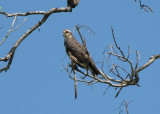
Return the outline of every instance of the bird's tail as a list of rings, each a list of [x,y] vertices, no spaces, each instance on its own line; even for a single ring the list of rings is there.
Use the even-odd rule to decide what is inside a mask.
[[[90,67],[90,70],[93,76],[100,74],[100,76],[102,72],[97,68],[95,64],[94,65],[90,65],[91,69]]]

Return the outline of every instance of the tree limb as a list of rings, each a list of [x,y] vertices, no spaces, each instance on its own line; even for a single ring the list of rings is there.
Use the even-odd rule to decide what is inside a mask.
[[[0,12],[0,14],[2,14],[8,17],[15,17],[12,23],[12,25],[8,33],[1,43],[0,44],[2,44],[4,42],[11,32],[17,29],[23,24],[25,20],[17,27],[16,28],[12,30],[12,29],[17,18],[17,16],[21,16],[36,15],[43,15],[43,18],[31,28],[24,33],[17,41],[13,46],[9,52],[5,57],[1,57],[0,60],[1,61],[7,62],[9,60],[8,64],[4,67],[0,69],[0,74],[3,71],[7,71],[9,69],[13,59],[15,52],[17,48],[25,38],[38,28],[43,24],[45,23],[45,22],[52,13],[68,12],[72,11],[71,10],[71,8],[69,7],[63,7],[61,8],[53,8],[48,11],[44,12],[46,11],[37,11],[33,12],[19,13],[15,13],[11,14],[4,12]]]
[[[137,69],[136,70],[136,74],[137,74],[141,71],[149,66],[156,60],[160,58],[160,54],[158,55],[153,55],[147,63],[146,63],[142,66]]]
[[[8,17],[21,16],[35,15],[49,15],[53,13],[67,12],[71,12],[71,8],[69,7],[62,7],[60,8],[53,8],[47,11],[36,11],[32,12],[20,13],[15,13],[11,14],[4,12],[0,12],[0,14],[2,14]]]
[[[78,73],[83,75],[86,77],[84,78],[78,78],[77,76],[77,82],[81,82],[87,84],[96,84],[94,83],[108,84],[110,88],[111,87],[115,87],[117,91],[117,88],[119,88],[115,97],[117,97],[123,88],[129,86],[134,85],[139,86],[138,81],[139,83],[139,78],[138,73],[146,68],[153,63],[156,59],[160,58],[160,54],[158,55],[153,55],[147,63],[140,67],[138,67],[139,59],[139,52],[137,51],[130,51],[129,46],[128,48],[126,56],[124,52],[118,45],[116,40],[115,37],[113,28],[111,26],[111,28],[113,39],[114,44],[111,45],[107,50],[107,56],[108,54],[107,62],[109,70],[109,72],[111,72],[115,78],[113,78],[105,73],[104,69],[105,57],[103,59],[101,71],[100,68],[99,71],[101,72],[100,75],[96,76],[94,76],[88,73],[88,72],[86,73],[78,69],[75,69]],[[112,63],[112,68],[111,68],[109,63],[110,61],[110,57],[112,56],[114,57],[121,62],[125,63],[129,65],[129,70],[127,66],[127,68],[125,68],[121,65],[117,65],[114,63]],[[132,52],[136,55],[136,59],[133,63],[130,59],[131,58],[130,54]],[[72,77],[71,79],[75,80],[71,75],[71,72],[68,72],[70,77]],[[79,30],[79,29],[77,30],[80,35],[81,39],[82,38],[81,34]],[[65,70],[69,71],[68,67],[66,67]],[[85,47],[86,49],[88,48],[86,47]],[[85,46],[87,45],[82,45]],[[134,63],[135,63],[135,65],[133,64]],[[82,40],[83,42],[83,39]]]

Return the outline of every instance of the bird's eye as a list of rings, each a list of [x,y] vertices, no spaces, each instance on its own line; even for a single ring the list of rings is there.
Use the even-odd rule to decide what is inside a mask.
[[[69,31],[66,31],[66,33],[69,33]]]

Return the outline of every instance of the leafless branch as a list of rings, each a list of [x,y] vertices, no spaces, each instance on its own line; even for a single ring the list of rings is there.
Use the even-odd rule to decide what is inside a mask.
[[[122,87],[120,87],[120,88],[115,96],[115,98],[118,96],[122,89]]]
[[[149,11],[153,13],[153,12],[152,8],[146,5],[142,4],[141,0],[139,0],[139,4],[141,9],[143,9],[147,12],[149,12]],[[134,1],[137,2],[137,0]]]
[[[136,69],[135,74],[136,75],[138,76],[138,73],[143,70],[149,66],[156,60],[160,58],[160,54],[156,55],[153,55],[148,62],[143,65],[140,67]]]
[[[138,67],[139,59],[140,59],[139,56],[140,56],[138,51],[130,51],[129,45],[128,47],[127,54],[125,54],[123,50],[118,45],[115,36],[113,28],[111,26],[111,28],[113,39],[114,44],[111,45],[107,48],[104,49],[108,52],[103,54],[107,54],[107,62],[109,70],[109,72],[113,74],[114,78],[110,77],[112,76],[106,75],[104,68],[106,55],[103,58],[102,63],[101,70],[98,70],[102,73],[100,75],[96,76],[84,72],[78,69],[78,68],[74,70],[85,76],[85,78],[80,77],[82,76],[77,75],[77,82],[81,82],[89,85],[99,83],[104,84],[108,84],[110,88],[111,87],[115,87],[116,89],[119,88],[115,97],[117,97],[123,88],[129,86],[134,85],[139,86],[138,81],[139,83],[139,77],[138,73],[149,66],[150,65],[157,59],[160,58],[160,53],[159,55],[155,55],[150,58],[149,62],[140,67]],[[110,58],[112,57],[116,58],[120,62],[127,64],[127,66],[126,68],[121,65],[118,65],[114,63],[112,63],[112,68],[110,65]],[[131,57],[130,54],[132,53],[134,53],[136,57],[136,59],[133,63],[130,59]],[[70,72],[68,72],[70,77],[74,80],[74,78],[72,77]],[[69,71],[68,67],[67,70],[68,71]],[[79,30],[78,32],[80,32]],[[129,64],[129,68],[128,66]]]
[[[131,102],[133,101],[126,102],[128,101],[124,100],[119,107],[120,108],[122,108],[122,106],[125,106],[125,110],[127,114],[129,114],[128,106],[130,102]],[[121,114],[122,110],[118,113]]]
[[[60,8],[53,8],[48,11],[36,11],[32,12],[20,13],[15,13],[11,14],[4,12],[0,12],[0,14],[2,14],[8,17],[22,16],[35,15],[50,15],[54,13],[67,12],[71,12],[71,8],[69,7],[62,7]]]
[[[80,28],[77,24],[76,27],[75,27],[78,32],[79,35],[81,39],[83,45],[87,51],[88,52],[86,44],[85,38],[83,38],[81,32],[80,33]]]
[[[17,48],[25,38],[38,28],[47,20],[50,15],[54,13],[67,12],[71,12],[71,8],[69,7],[64,7],[60,8],[53,8],[48,11],[37,11],[33,12],[19,13],[15,13],[11,14],[4,12],[0,12],[0,14],[4,15],[8,17],[14,17],[14,19],[8,33],[7,34],[3,39],[0,44],[2,44],[7,38],[10,34],[12,32],[18,29],[26,20],[25,18],[24,21],[18,26],[14,29],[13,28],[13,27],[18,16],[22,16],[35,15],[43,15],[43,18],[39,21],[31,28],[28,30],[18,39],[9,52],[5,57],[1,57],[0,60],[0,61],[7,62],[9,60],[8,64],[4,67],[0,69],[0,74],[3,71],[7,71],[9,69],[13,59],[15,52]]]
[[[0,43],[0,45],[5,41],[10,34],[12,32],[16,30],[21,26],[23,25],[23,24],[27,19],[26,17],[20,25],[16,26],[17,27],[13,29],[13,27],[17,19],[17,16],[15,16],[11,26],[7,34]]]
[[[105,95],[110,86],[108,86],[104,92],[103,95]]]
[[[79,25],[77,24],[73,30],[73,34],[76,28],[76,30],[77,30],[80,37],[83,45],[87,51],[88,52],[86,44],[86,42],[85,38],[83,38],[80,30],[81,28],[85,29],[85,30],[93,35],[96,33],[89,27],[84,25]]]

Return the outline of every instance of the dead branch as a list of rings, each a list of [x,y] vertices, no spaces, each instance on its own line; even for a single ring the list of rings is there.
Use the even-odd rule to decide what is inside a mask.
[[[0,14],[2,14],[8,17],[22,16],[36,15],[50,15],[54,13],[67,12],[71,12],[71,8],[69,7],[62,7],[60,8],[53,8],[48,11],[36,11],[32,12],[20,13],[15,13],[11,14],[4,12],[0,12]]]
[[[139,86],[138,81],[139,83],[139,77],[138,73],[146,68],[152,64],[156,59],[160,58],[160,54],[158,55],[153,55],[147,63],[140,67],[138,67],[139,59],[140,59],[139,55],[140,56],[138,51],[130,51],[130,49],[128,46],[127,54],[125,54],[123,50],[118,45],[115,36],[113,28],[111,26],[111,28],[113,39],[114,44],[110,45],[107,49],[107,52],[104,54],[107,54],[107,61],[106,63],[108,64],[109,72],[112,73],[112,77],[108,75],[107,76],[104,69],[105,63],[105,55],[103,58],[101,71],[100,69],[101,74],[97,76],[94,76],[88,73],[88,72],[86,73],[78,69],[79,68],[75,69],[80,75],[84,75],[86,77],[84,78],[80,77],[82,76],[77,75],[77,82],[85,83],[86,84],[90,85],[98,83],[107,84],[110,86],[108,87],[115,87],[117,91],[118,89],[116,96],[114,97],[117,97],[123,88],[129,86],[134,85]],[[114,63],[112,63],[112,68],[110,65],[110,58],[113,57],[122,62],[130,66],[126,68],[121,65],[118,65]],[[69,67],[65,67],[65,69],[69,74],[70,78],[74,80],[74,76],[73,78],[71,72],[69,72]],[[132,63],[130,54],[133,53],[134,53],[136,57],[135,61],[133,62]],[[79,28],[78,29],[79,34],[81,34]],[[80,36],[81,38],[83,37],[81,36]],[[134,64],[135,62],[135,66]],[[82,40],[83,42],[83,39]],[[113,77],[115,78],[112,78]]]
[[[160,54],[156,55],[153,55],[147,63],[146,63],[142,66],[136,69],[135,74],[135,76],[138,76],[138,73],[143,70],[149,66],[156,60],[160,58]]]
[[[11,26],[7,34],[0,43],[0,45],[5,41],[10,34],[10,33],[15,31],[16,30],[21,26],[23,25],[23,24],[27,19],[26,17],[21,24],[17,26],[15,26],[17,27],[13,29],[13,27],[17,19],[17,16],[15,16]]]
[[[0,61],[6,62],[9,61],[6,66],[0,69],[0,74],[2,71],[6,71],[10,68],[14,55],[17,48],[25,38],[38,28],[43,24],[45,23],[45,22],[51,14],[56,13],[67,12],[71,12],[71,8],[69,7],[64,7],[60,8],[53,8],[48,11],[37,11],[33,12],[19,13],[15,13],[11,14],[4,12],[0,12],[0,14],[4,15],[8,17],[14,17],[14,19],[8,33],[7,34],[3,39],[0,44],[1,45],[7,38],[10,34],[12,32],[18,29],[26,20],[26,19],[18,26],[14,29],[13,28],[13,27],[18,16],[22,16],[35,15],[43,15],[43,18],[38,22],[31,28],[24,33],[16,42],[10,50],[8,54],[4,57],[2,57],[1,56]]]
[[[77,24],[76,27],[75,27],[78,32],[79,35],[81,39],[82,43],[86,50],[88,52],[86,44],[85,38],[83,38],[81,32],[80,33],[80,28]]]
[[[141,9],[143,9],[147,12],[149,12],[149,11],[153,13],[153,12],[152,8],[146,5],[142,4],[141,0],[139,0],[139,4]],[[137,2],[137,0],[134,1]]]
[[[124,100],[119,107],[119,108],[123,108],[121,107],[125,106],[125,110],[127,114],[129,114],[128,107],[129,103],[133,102],[132,101],[126,102],[128,101]],[[121,114],[122,110],[118,113]]]

